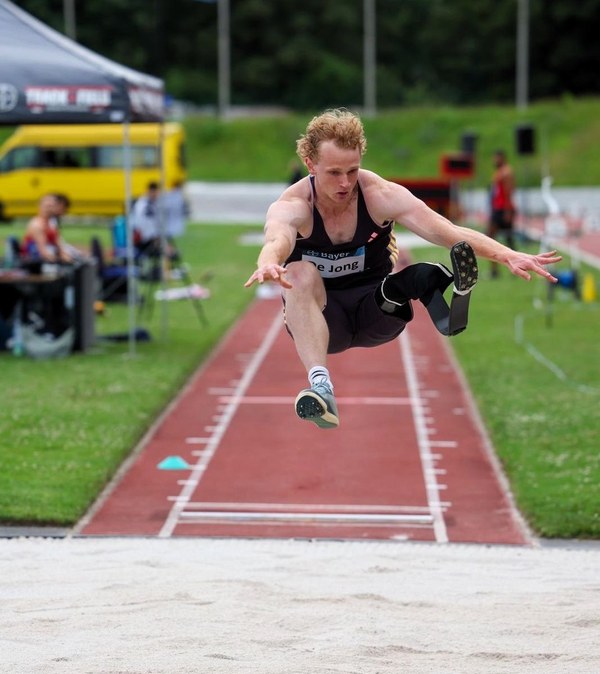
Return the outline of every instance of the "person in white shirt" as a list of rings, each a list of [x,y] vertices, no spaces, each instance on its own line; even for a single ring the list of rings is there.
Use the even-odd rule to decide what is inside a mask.
[[[131,215],[134,233],[134,239],[136,246],[140,252],[148,252],[159,248],[161,232],[160,230],[159,195],[160,193],[159,186],[155,181],[148,184],[146,193],[137,199],[133,207]]]
[[[183,188],[183,182],[177,181],[170,190],[165,193],[162,200],[164,210],[166,226],[166,234],[167,238],[173,240],[183,236],[189,215],[189,207],[186,200]]]

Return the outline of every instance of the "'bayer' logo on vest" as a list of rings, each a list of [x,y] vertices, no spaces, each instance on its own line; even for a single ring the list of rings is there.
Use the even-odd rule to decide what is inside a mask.
[[[8,112],[16,107],[18,100],[18,91],[12,84],[2,83],[0,81],[0,112]]]

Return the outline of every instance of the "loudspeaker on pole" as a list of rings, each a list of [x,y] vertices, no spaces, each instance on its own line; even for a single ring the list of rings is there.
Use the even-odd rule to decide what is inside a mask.
[[[477,133],[469,132],[464,132],[461,137],[461,152],[471,156],[475,155],[478,137]]]
[[[515,132],[516,150],[519,155],[530,155],[535,154],[535,130],[533,126],[529,124],[524,124],[516,127]]]

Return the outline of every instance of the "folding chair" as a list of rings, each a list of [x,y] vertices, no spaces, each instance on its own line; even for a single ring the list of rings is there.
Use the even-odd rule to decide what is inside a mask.
[[[100,241],[97,237],[93,237],[91,241],[90,251],[91,257],[95,260],[99,283],[98,299],[102,301],[112,302],[126,301],[128,296],[129,273],[128,266],[121,261],[113,261],[108,263],[105,258],[103,247]],[[139,276],[139,270],[134,267],[134,274],[133,283]]]
[[[168,255],[164,255],[160,249],[160,244],[141,251],[139,257],[139,263],[141,272],[140,279],[148,284],[143,303],[140,306],[140,313],[146,310],[152,315],[158,285],[163,280],[165,273],[169,273],[170,280],[182,282],[183,286],[179,289],[183,291],[185,287],[193,288],[194,284],[187,266],[182,260],[181,255],[173,242],[169,241],[169,246],[173,249]],[[202,305],[203,300],[192,292],[187,293],[179,293],[177,294],[188,299],[192,304],[200,322],[204,326],[208,326],[208,321]],[[170,266],[173,261],[178,263],[177,267]]]

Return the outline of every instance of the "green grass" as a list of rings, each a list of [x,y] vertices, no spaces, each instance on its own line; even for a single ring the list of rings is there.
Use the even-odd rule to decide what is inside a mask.
[[[569,186],[586,186],[600,183],[600,154],[596,149],[600,141],[600,98],[576,99],[566,97],[559,101],[536,102],[523,112],[512,106],[493,105],[464,108],[454,108],[441,106],[382,111],[376,118],[363,120],[369,145],[363,166],[388,177],[431,177],[439,175],[440,156],[444,153],[459,151],[462,133],[472,131],[478,135],[476,173],[469,186],[488,187],[490,178],[492,152],[498,148],[505,148],[514,163],[519,185],[539,185],[542,170],[550,170],[556,185]],[[295,155],[295,142],[314,112],[273,118],[234,119],[225,122],[206,117],[185,119],[190,179],[213,181],[283,181],[287,180],[289,162]],[[515,126],[530,122],[536,129],[537,153],[531,157],[515,157]]]
[[[130,356],[127,344],[101,343],[89,353],[72,355],[62,360],[35,361],[0,352],[0,367],[3,385],[0,402],[0,522],[70,525],[77,521],[156,417],[253,297],[242,285],[254,266],[257,248],[237,245],[239,237],[248,227],[189,226],[182,247],[186,261],[192,266],[194,280],[211,271],[215,275],[207,284],[213,295],[204,305],[209,322],[209,328],[202,327],[190,302],[168,302],[166,318],[161,303],[156,303],[151,320],[140,323],[152,334],[152,342],[136,344],[136,355]],[[126,305],[108,304],[106,316],[97,319],[97,333],[101,335],[128,330],[128,311]],[[92,230],[71,228],[65,233],[68,241],[88,241]]]
[[[528,283],[512,276],[505,269],[498,280],[488,280],[486,265],[482,262],[483,277],[471,300],[469,329],[451,341],[467,377],[495,449],[504,467],[520,509],[537,533],[547,537],[600,538],[600,456],[597,437],[600,402],[600,350],[597,335],[600,312],[599,304],[578,302],[564,289],[556,291],[551,313],[547,313],[547,282],[537,278]],[[444,258],[430,249],[419,252],[419,259]],[[584,270],[594,275],[596,286],[600,287],[599,271]],[[552,366],[541,364],[530,351]]]
[[[162,335],[161,305],[156,306],[152,320],[145,323],[154,341],[137,345],[137,356],[129,357],[127,345],[102,343],[90,353],[61,360],[37,362],[0,353],[0,518],[1,522],[71,525],[81,516],[155,418],[249,302],[253,294],[240,287],[253,267],[258,249],[238,246],[238,238],[248,228],[223,226],[190,226],[182,247],[195,279],[212,270],[212,298],[204,305],[211,325],[203,329],[188,302],[168,303],[168,334]],[[548,287],[540,278],[528,284],[505,273],[497,281],[486,281],[485,276],[473,295],[469,330],[451,340],[521,509],[537,533],[550,537],[600,538],[600,469],[597,436],[600,401],[600,356],[597,337],[599,304],[580,304],[563,292],[556,293],[551,327],[544,309],[534,309],[534,300],[543,301]],[[516,170],[537,184],[542,159],[548,160],[557,185],[588,185],[600,182],[600,99],[565,100],[537,103],[521,114],[512,107],[490,106],[463,109],[431,108],[385,111],[374,120],[364,120],[370,146],[363,165],[389,176],[435,176],[440,153],[457,149],[463,130],[478,132],[480,165],[476,183],[487,185],[490,154],[495,147],[514,148],[514,125],[525,120],[536,124],[540,152],[532,159],[516,161]],[[186,119],[190,178],[204,180],[285,181],[296,138],[303,130],[311,113],[283,118],[219,121],[208,118]],[[107,316],[98,318],[97,330],[100,335],[128,329],[127,307],[110,304]],[[87,243],[95,229],[68,227],[66,239]],[[429,248],[414,252],[420,259],[446,259],[445,251]],[[563,380],[533,357],[532,350],[565,374]],[[519,343],[515,337],[515,319],[523,322],[523,337]],[[2,226],[0,237],[23,228]],[[600,287],[599,272],[594,271],[596,286]]]

